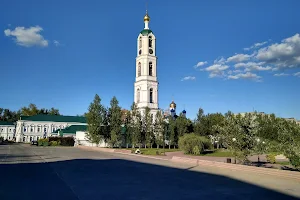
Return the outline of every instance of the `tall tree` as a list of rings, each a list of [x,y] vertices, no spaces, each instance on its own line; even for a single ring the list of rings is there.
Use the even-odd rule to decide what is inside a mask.
[[[232,150],[234,157],[239,159],[243,162],[247,161],[247,157],[254,151],[255,145],[255,139],[257,138],[258,128],[258,123],[254,120],[256,119],[255,115],[249,113],[244,116],[239,115],[235,115],[231,113],[229,113],[225,116],[224,127],[218,126],[214,126],[218,128],[218,132],[223,135],[224,141],[226,147]]]
[[[175,147],[177,139],[178,141],[176,129],[175,119],[174,121],[173,117],[169,116],[168,119],[168,124],[169,122],[168,127],[169,125],[168,130],[168,138],[169,150],[171,147],[171,145],[174,145],[174,149]]]
[[[126,146],[128,149],[128,145],[131,144],[132,144],[132,132],[130,130],[130,123],[132,119],[131,112],[127,110],[125,116],[124,122],[123,122],[125,130],[125,138]]]
[[[116,97],[115,96],[111,99],[110,104],[109,112],[110,114],[109,120],[110,128],[110,143],[112,147],[116,146],[120,146],[122,141],[122,137],[121,133],[122,127],[121,128],[122,122],[122,115],[121,108],[119,105],[119,103]]]
[[[150,112],[150,108],[148,107],[146,107],[143,116],[143,131],[145,135],[145,148],[147,148],[147,146],[151,146],[151,149],[154,142],[153,125],[153,118]]]
[[[185,116],[182,115],[184,114],[180,114],[177,118],[175,122],[176,129],[178,133],[179,138],[181,136],[182,136],[187,133],[188,129],[188,121]]]
[[[140,111],[137,108],[136,104],[134,102],[131,107],[131,116],[129,124],[129,130],[131,134],[132,146],[134,149],[138,144],[139,148],[141,148],[142,140],[142,134],[141,136],[142,130],[142,119]]]
[[[88,131],[86,135],[87,139],[93,143],[97,145],[99,144],[101,140],[105,140],[106,138],[106,130],[105,125],[106,115],[106,111],[105,107],[101,104],[101,98],[96,94],[93,101],[89,106],[87,114],[86,113],[88,127]]]
[[[204,131],[202,131],[203,127],[201,126],[201,122],[203,125],[203,120],[205,116],[204,117],[204,112],[202,108],[200,108],[198,109],[197,118],[195,120],[194,125],[195,123],[194,127],[194,131],[196,134],[200,134]]]
[[[159,148],[160,144],[164,149],[165,143],[165,136],[164,123],[164,119],[161,111],[157,111],[155,119],[154,129],[155,131],[154,130],[155,137],[155,141],[157,145],[157,148]]]
[[[36,105],[31,103],[28,107],[22,107],[20,111],[20,114],[24,116],[31,116],[40,114],[49,115],[60,115],[59,110],[54,108],[48,109],[43,108],[39,109]]]
[[[60,115],[59,110],[52,107],[49,111],[48,109],[48,114],[51,115]]]

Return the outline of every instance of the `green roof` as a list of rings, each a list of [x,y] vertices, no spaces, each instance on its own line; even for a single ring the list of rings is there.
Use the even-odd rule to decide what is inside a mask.
[[[149,34],[153,32],[149,29],[145,29],[140,32],[143,36],[149,35]]]
[[[72,125],[64,129],[58,130],[57,130],[53,133],[59,133],[57,132],[61,131],[65,134],[76,134],[76,131],[87,131],[87,125]]]
[[[21,115],[20,120],[35,121],[44,121],[61,122],[73,122],[82,123],[86,123],[86,119],[85,117],[75,116],[71,116],[53,115],[35,115],[33,116],[22,116]]]
[[[0,125],[14,125],[14,122],[0,121]]]

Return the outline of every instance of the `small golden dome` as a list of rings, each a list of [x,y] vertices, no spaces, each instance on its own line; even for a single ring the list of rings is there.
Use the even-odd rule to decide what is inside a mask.
[[[176,109],[176,104],[173,100],[170,105],[170,108],[172,108]]]
[[[144,22],[147,21],[149,22],[150,20],[150,18],[147,12],[146,11],[146,15],[144,17]]]

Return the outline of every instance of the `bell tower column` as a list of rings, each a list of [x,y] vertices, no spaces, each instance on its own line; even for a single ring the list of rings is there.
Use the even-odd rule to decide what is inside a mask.
[[[147,107],[149,107],[151,111],[151,115],[152,113],[155,118],[156,113],[158,110],[158,91],[157,68],[156,45],[156,38],[152,31],[150,30],[149,26],[150,18],[147,11],[144,17],[144,28],[138,36],[137,41],[137,46],[136,69],[136,77],[134,85],[134,101],[141,112]]]

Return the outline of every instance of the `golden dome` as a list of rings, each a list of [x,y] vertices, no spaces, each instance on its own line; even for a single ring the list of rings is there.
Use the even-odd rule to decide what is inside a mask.
[[[149,22],[150,20],[150,18],[147,12],[146,11],[146,15],[144,17],[144,22],[147,21]]]
[[[172,108],[176,109],[176,104],[173,100],[170,105],[170,108]]]

